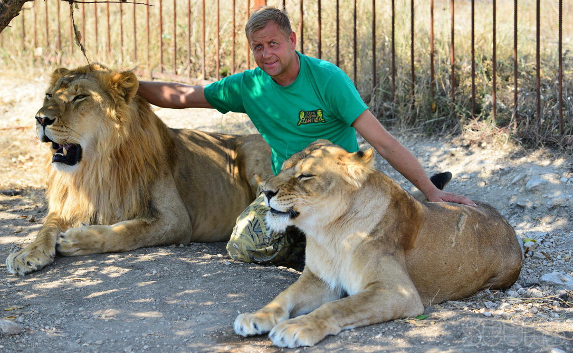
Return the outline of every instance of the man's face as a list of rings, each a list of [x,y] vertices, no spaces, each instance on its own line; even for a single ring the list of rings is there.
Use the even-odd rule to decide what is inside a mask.
[[[287,38],[275,22],[269,22],[265,27],[251,34],[249,42],[257,65],[266,73],[272,77],[279,85],[288,85],[297,77],[299,68],[297,63],[295,50],[296,42],[296,37],[294,32]]]

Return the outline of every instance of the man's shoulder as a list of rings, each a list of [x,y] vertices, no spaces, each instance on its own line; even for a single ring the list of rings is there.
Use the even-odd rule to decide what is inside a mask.
[[[328,61],[321,59],[309,56],[303,55],[305,54],[301,54],[301,59],[305,61],[310,69],[314,72],[321,72],[328,75],[335,74],[339,74],[346,75],[343,70],[334,64]]]

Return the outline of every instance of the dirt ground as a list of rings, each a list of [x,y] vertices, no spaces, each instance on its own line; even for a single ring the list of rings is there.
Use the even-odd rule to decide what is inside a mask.
[[[222,243],[147,248],[126,253],[93,255],[69,258],[58,257],[53,264],[40,271],[21,278],[7,273],[4,263],[8,254],[31,241],[38,232],[47,208],[44,196],[43,146],[36,140],[33,116],[40,106],[47,83],[45,75],[3,71],[0,77],[0,352],[223,352],[267,352],[284,351],[273,347],[267,337],[243,338],[233,333],[232,324],[237,314],[258,309],[294,281],[300,272],[282,267],[252,265],[231,261]],[[314,347],[293,350],[297,352],[573,352],[573,277],[573,223],[570,215],[573,210],[573,166],[571,157],[547,150],[527,150],[485,135],[466,133],[463,137],[439,136],[430,138],[404,130],[395,134],[421,161],[428,173],[449,170],[455,175],[447,189],[494,205],[510,222],[525,241],[527,252],[522,272],[516,284],[508,292],[484,291],[466,299],[427,307],[425,320],[407,319],[354,329],[326,339]],[[237,133],[254,132],[245,116],[220,114],[207,110],[173,110],[157,109],[157,113],[171,126]],[[382,160],[376,165],[408,189],[409,185]],[[564,283],[556,284],[541,276],[558,271]],[[7,323],[9,319],[20,333],[11,334]]]

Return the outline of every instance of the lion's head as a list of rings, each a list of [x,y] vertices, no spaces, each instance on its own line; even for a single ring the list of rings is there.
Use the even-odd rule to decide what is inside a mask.
[[[42,142],[50,143],[52,154],[52,165],[56,170],[71,172],[75,171],[80,164],[97,153],[98,145],[102,139],[108,139],[107,133],[111,130],[115,130],[121,135],[122,118],[127,115],[125,111],[138,89],[138,80],[132,72],[114,72],[98,64],[94,64],[71,71],[64,68],[57,69],[52,75],[50,87],[47,89],[42,107],[35,116],[38,136]]]
[[[175,155],[165,151],[173,151],[172,138],[165,138],[169,133],[167,127],[152,111],[148,102],[136,95],[139,83],[134,73],[111,70],[99,64],[94,64],[70,70],[61,67],[52,74],[50,85],[46,92],[43,106],[35,116],[38,137],[51,151],[48,181],[48,193],[50,209],[56,211],[66,219],[108,224],[120,219],[143,214],[149,199],[149,186],[162,171],[172,166]]]
[[[283,231],[288,225],[303,226],[309,222],[314,222],[313,216],[320,210],[320,214],[336,220],[346,209],[346,202],[351,201],[350,194],[358,189],[374,170],[373,161],[373,150],[361,151],[354,153],[349,153],[344,149],[325,140],[317,140],[302,151],[290,157],[284,164],[280,173],[266,182],[263,191],[270,210],[267,214],[267,222],[274,231]],[[322,218],[321,222],[326,224],[330,220]]]

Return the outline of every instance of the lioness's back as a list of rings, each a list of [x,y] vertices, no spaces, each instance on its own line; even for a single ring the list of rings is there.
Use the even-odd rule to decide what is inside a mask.
[[[522,259],[522,252],[514,230],[503,217],[490,205],[478,202],[476,207],[445,203],[425,203],[424,222],[411,251],[407,251],[408,269],[425,305],[431,300],[435,303],[467,296],[478,290],[488,288],[506,288],[512,285],[519,275]]]

